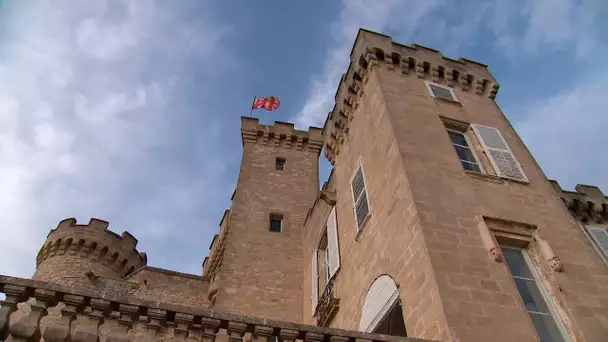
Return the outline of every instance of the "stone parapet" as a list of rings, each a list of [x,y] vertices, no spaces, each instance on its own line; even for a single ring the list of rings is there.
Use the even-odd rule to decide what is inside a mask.
[[[243,144],[249,143],[267,145],[287,149],[294,149],[300,151],[309,151],[319,154],[322,147],[323,143],[322,129],[315,127],[309,127],[309,131],[296,130],[293,125],[295,124],[277,121],[272,126],[260,125],[258,118],[242,117],[242,125],[241,132]]]
[[[551,183],[566,206],[572,215],[578,220],[585,223],[601,223],[608,222],[608,197],[606,197],[598,187],[594,186],[579,184],[575,187],[575,191],[569,191],[563,190],[557,181],[551,179]]]
[[[0,340],[38,341],[41,337],[46,341],[96,341],[100,340],[117,341],[154,341],[158,340],[189,341],[213,341],[217,338],[222,341],[242,341],[257,338],[267,339],[277,337],[286,342],[292,342],[296,340],[335,341],[353,341],[357,339],[372,341],[419,341],[423,340],[318,327],[265,319],[228,314],[200,308],[168,304],[160,300],[148,301],[119,296],[103,291],[79,289],[37,281],[0,275],[0,292],[6,295],[0,310]]]
[[[347,70],[342,76],[335,97],[335,104],[333,110],[328,114],[323,131],[325,146],[325,153],[332,165],[348,133],[348,127],[371,73],[376,68],[382,68],[405,76],[409,76],[444,84],[450,87],[459,87],[461,91],[474,93],[480,96],[486,96],[492,99],[496,97],[499,87],[498,83],[487,69],[487,65],[464,58],[452,59],[444,56],[440,51],[416,44],[410,46],[393,42],[391,37],[366,30],[360,29],[350,55],[351,61]]]
[[[37,268],[34,278],[40,280],[49,280],[54,277],[72,278],[79,277],[86,279],[88,273],[92,276],[101,276],[119,279],[146,265],[147,258],[145,253],[136,251],[137,239],[128,232],[124,232],[120,235],[108,230],[108,222],[93,218],[87,225],[79,225],[73,217],[60,222],[57,228],[50,231],[44,244],[37,255]]]

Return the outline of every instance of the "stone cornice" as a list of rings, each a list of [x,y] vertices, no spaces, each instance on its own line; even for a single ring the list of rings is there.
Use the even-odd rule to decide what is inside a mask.
[[[414,76],[419,79],[426,79],[453,87],[459,87],[462,91],[469,92],[495,99],[499,86],[484,64],[463,58],[456,60],[443,56],[440,51],[415,44],[409,46],[393,42],[391,37],[365,30],[360,30],[351,53],[351,61],[347,70],[342,76],[335,97],[335,104],[333,109],[328,115],[323,131],[325,146],[325,154],[329,160],[333,164],[348,134],[349,124],[358,107],[358,103],[364,92],[365,86],[371,73],[378,67],[405,76]]]
[[[579,221],[586,223],[603,223],[608,222],[608,197],[606,197],[598,187],[580,184],[576,185],[575,192],[563,190],[557,181],[550,181],[567,208],[572,215]]]

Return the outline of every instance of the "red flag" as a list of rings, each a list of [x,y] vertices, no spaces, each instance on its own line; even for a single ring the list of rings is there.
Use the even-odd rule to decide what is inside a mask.
[[[252,106],[252,110],[255,109],[259,109],[261,108],[270,111],[276,110],[280,105],[280,102],[277,96],[271,96],[270,97],[262,98],[255,98],[253,103]]]

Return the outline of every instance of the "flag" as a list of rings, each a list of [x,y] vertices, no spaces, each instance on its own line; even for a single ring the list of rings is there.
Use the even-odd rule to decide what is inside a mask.
[[[257,109],[265,109],[269,111],[271,111],[275,110],[280,106],[280,102],[277,96],[271,96],[270,97],[262,98],[254,98],[254,100],[252,106],[252,110]]]

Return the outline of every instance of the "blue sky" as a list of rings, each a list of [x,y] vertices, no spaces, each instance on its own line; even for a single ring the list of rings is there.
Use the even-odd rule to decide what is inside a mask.
[[[5,0],[0,11],[0,238],[0,274],[30,277],[35,270],[35,257],[49,230],[64,218],[75,217],[83,224],[92,216],[109,221],[111,229],[119,233],[127,229],[139,239],[139,249],[147,252],[150,265],[199,274],[211,240],[236,184],[241,153],[240,116],[247,115],[253,96],[279,95],[282,103],[278,112],[255,112],[264,124],[278,120],[295,122],[299,128],[322,124],[329,109],[341,73],[346,70],[348,55],[359,27],[384,32],[403,44],[418,43],[439,49],[448,57],[467,57],[488,64],[501,85],[497,101],[550,178],[558,179],[564,188],[572,189],[577,182],[598,185],[608,194],[608,158],[606,154],[608,122],[605,102],[608,74],[605,58],[608,42],[608,3],[600,0],[522,0],[460,1],[436,0],[414,1],[151,1],[17,1]],[[324,160],[320,169],[322,180],[328,175],[329,164]]]

